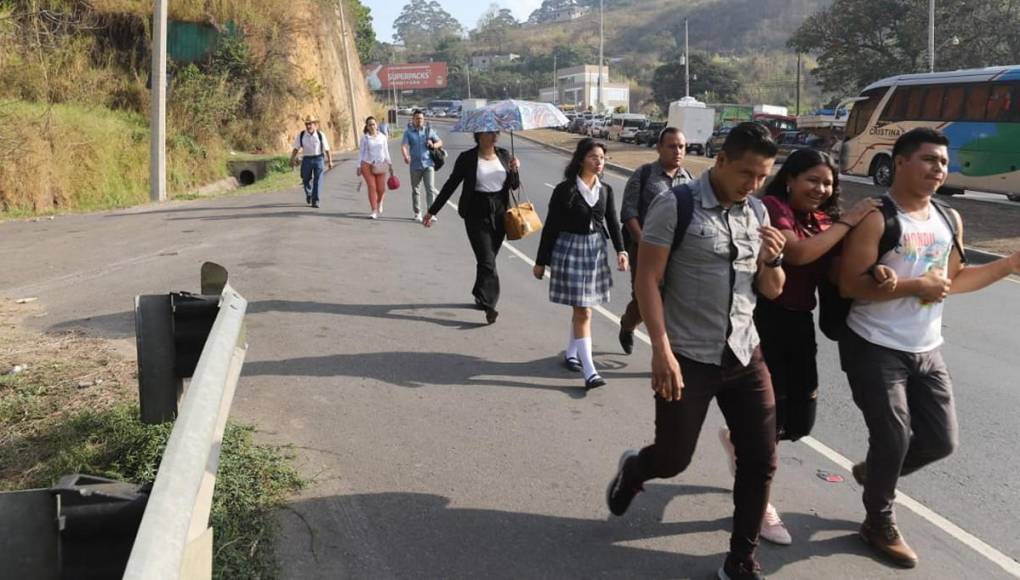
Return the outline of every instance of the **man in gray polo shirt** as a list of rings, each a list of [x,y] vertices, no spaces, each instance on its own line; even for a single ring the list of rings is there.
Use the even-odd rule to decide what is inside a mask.
[[[659,156],[657,160],[639,167],[627,181],[622,200],[620,218],[624,226],[624,240],[631,259],[631,280],[633,289],[637,270],[638,248],[641,239],[643,222],[649,205],[657,195],[674,187],[694,180],[689,171],[682,167],[686,150],[686,139],[682,132],[675,127],[665,127],[658,136],[657,149]],[[636,297],[632,289],[632,298],[621,318],[619,340],[625,353],[631,354],[634,342],[634,330],[642,321]]]
[[[737,455],[734,489],[734,515],[729,554],[718,573],[720,580],[762,579],[754,554],[776,464],[775,402],[769,373],[762,356],[753,318],[757,292],[772,299],[780,294],[786,278],[781,265],[785,237],[770,224],[760,201],[752,196],[770,174],[777,148],[766,127],[753,123],[743,123],[730,132],[713,168],[692,183],[661,194],[652,201],[645,218],[637,279],[637,297],[652,344],[652,382],[656,410],[654,443],[640,451],[626,451],[606,494],[610,512],[622,516],[647,479],[674,477],[688,467],[710,403],[715,398],[728,424]],[[678,199],[681,195],[694,204],[686,230],[679,223]],[[677,245],[674,236],[678,229],[685,233]]]

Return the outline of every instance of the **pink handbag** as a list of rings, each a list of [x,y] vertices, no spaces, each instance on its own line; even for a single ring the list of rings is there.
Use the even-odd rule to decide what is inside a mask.
[[[400,185],[400,181],[396,175],[391,175],[387,181],[387,186],[389,190],[395,190],[399,189]]]

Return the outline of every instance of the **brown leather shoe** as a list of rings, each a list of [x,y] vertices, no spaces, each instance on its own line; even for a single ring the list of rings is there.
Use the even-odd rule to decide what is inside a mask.
[[[860,536],[864,542],[873,548],[883,556],[899,566],[906,568],[914,568],[918,562],[918,558],[916,554],[903,539],[896,525],[892,523],[873,525],[866,520],[860,528]]]

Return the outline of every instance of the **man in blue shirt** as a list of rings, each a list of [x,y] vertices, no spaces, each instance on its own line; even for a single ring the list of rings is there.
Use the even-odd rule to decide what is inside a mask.
[[[430,150],[434,148],[442,147],[443,143],[436,132],[429,126],[425,126],[424,115],[421,110],[415,110],[412,115],[412,120],[404,132],[401,149],[405,163],[410,164],[410,170],[413,210],[415,220],[421,223],[423,215],[421,209],[421,191],[423,183],[426,191],[426,207],[431,207],[438,192],[435,185],[435,171],[434,164],[429,154]]]

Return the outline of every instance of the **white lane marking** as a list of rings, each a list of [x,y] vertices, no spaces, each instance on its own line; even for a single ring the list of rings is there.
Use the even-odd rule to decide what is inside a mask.
[[[901,491],[897,490],[897,502],[987,559],[1015,577],[1020,578],[1020,564],[1004,554]],[[853,465],[852,461],[812,437],[808,436],[800,439],[814,450],[849,472]],[[516,256],[531,266],[536,265],[532,259],[504,240],[503,246]],[[593,309],[618,325],[621,319],[598,304]],[[650,339],[645,333],[636,330],[634,335],[650,347]],[[545,277],[549,277],[548,270]]]

